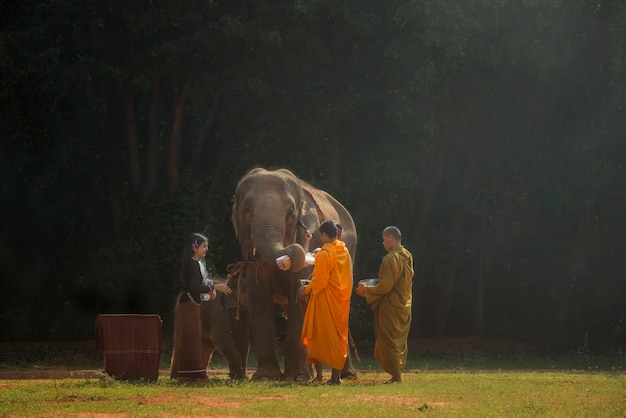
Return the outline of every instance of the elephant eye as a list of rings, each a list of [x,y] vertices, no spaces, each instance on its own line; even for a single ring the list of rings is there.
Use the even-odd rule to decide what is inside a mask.
[[[249,207],[245,207],[243,211],[244,218],[247,223],[251,222],[253,218],[253,212]]]

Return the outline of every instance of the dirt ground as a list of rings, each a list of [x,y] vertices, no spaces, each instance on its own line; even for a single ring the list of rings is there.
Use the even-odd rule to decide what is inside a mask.
[[[0,379],[35,379],[58,378],[91,378],[102,372],[103,366],[103,354],[96,351],[95,341],[72,341],[70,342],[0,342]],[[101,368],[97,367],[102,364]]]
[[[427,355],[451,355],[478,354],[492,355],[521,353],[528,354],[537,353],[538,349],[530,343],[510,338],[498,337],[456,337],[454,338],[413,339],[408,341],[409,349],[409,353],[422,356]]]
[[[102,376],[104,365],[104,354],[97,351],[95,341],[85,341],[53,342],[0,342],[0,379],[39,379],[62,378],[92,378]],[[416,355],[458,355],[476,353],[486,354],[527,353],[533,353],[537,351],[535,347],[528,343],[506,338],[490,338],[468,337],[464,338],[414,339],[409,341],[409,353]],[[164,342],[162,348],[162,358],[168,356],[171,351],[170,343]],[[227,374],[227,370],[215,369],[208,372],[216,375]],[[160,369],[160,375],[168,376],[169,370]]]

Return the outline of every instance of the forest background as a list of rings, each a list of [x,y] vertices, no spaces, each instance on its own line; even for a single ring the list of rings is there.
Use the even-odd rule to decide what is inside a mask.
[[[386,225],[397,225],[416,260],[412,338],[484,335],[522,339],[550,349],[588,347],[622,351],[626,340],[626,172],[626,3],[621,0],[453,0],[271,1],[154,0],[150,1],[6,0],[0,11],[0,210],[5,214],[0,239],[0,340],[91,340],[98,313],[159,313],[170,333],[182,243],[189,233],[200,230],[212,239],[208,262],[215,273],[224,275],[227,265],[241,258],[229,216],[236,182],[252,167],[284,167],[335,196],[352,212],[359,234],[354,280],[375,277],[383,252],[380,234]],[[371,314],[361,298],[354,298],[351,316],[352,332],[363,337],[372,335]]]

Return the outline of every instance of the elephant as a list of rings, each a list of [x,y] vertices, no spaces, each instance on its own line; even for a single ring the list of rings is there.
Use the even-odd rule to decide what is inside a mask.
[[[201,307],[202,349],[202,358],[206,369],[216,347],[227,361],[229,368],[229,377],[236,379],[245,379],[248,354],[249,350],[249,328],[248,313],[245,298],[245,287],[244,282],[241,278],[242,270],[235,274],[231,274],[226,283],[231,287],[233,294],[227,295],[218,291],[215,300],[202,303]],[[215,283],[222,282],[216,278]],[[243,262],[238,264],[243,267]]]
[[[252,379],[284,379],[290,381],[308,381],[312,376],[312,367],[306,363],[306,349],[302,342],[301,333],[304,316],[297,301],[297,292],[303,281],[311,276],[312,266],[305,263],[305,254],[309,245],[313,248],[322,246],[319,230],[320,223],[327,219],[340,223],[343,228],[342,237],[354,261],[357,239],[356,228],[353,220],[346,208],[328,193],[315,188],[286,169],[269,170],[262,168],[254,168],[242,177],[238,183],[233,198],[232,221],[246,267],[247,296],[252,342],[257,359],[257,369]],[[281,372],[275,345],[274,303],[281,305],[287,317],[287,330],[284,345],[284,372]],[[349,353],[341,377],[357,378]],[[278,268],[276,259],[284,255],[290,256],[292,266],[286,271]]]

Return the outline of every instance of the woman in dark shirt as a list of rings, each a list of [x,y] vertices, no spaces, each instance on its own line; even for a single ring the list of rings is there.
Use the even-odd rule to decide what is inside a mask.
[[[189,239],[183,254],[180,271],[179,294],[175,310],[174,350],[172,355],[170,377],[174,379],[185,380],[207,380],[206,367],[206,359],[202,359],[200,306],[203,300],[214,300],[216,290],[227,294],[231,293],[231,289],[225,284],[216,284],[214,287],[209,279],[207,286],[208,274],[204,266],[204,259],[209,247],[207,238],[201,234],[193,233]]]

